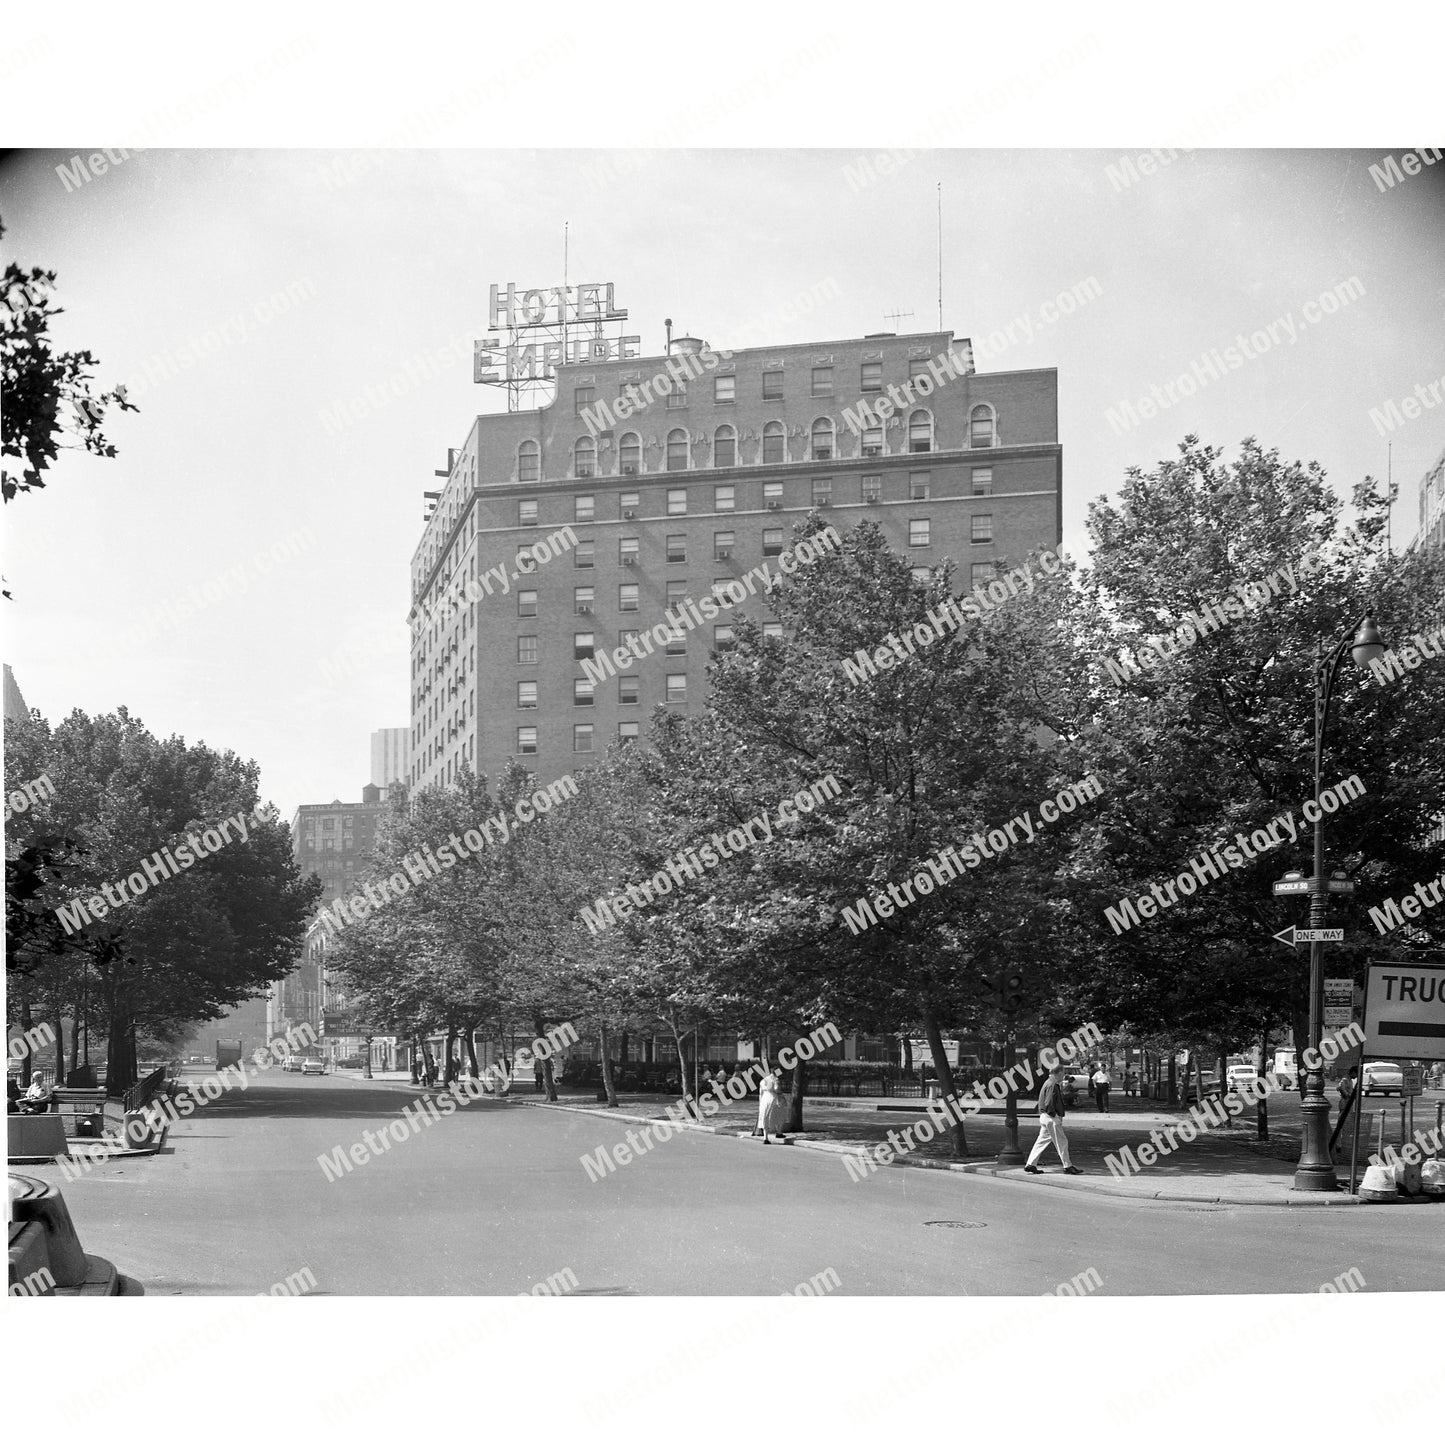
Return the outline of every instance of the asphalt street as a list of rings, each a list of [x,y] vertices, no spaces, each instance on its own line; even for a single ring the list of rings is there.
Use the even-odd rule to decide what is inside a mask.
[[[255,1294],[309,1269],[320,1295],[512,1295],[570,1271],[581,1294],[775,1295],[823,1277],[821,1292],[863,1295],[1037,1295],[1095,1270],[1098,1295],[1312,1292],[1354,1268],[1370,1291],[1445,1289],[1445,1207],[1293,1209],[1170,1205],[1089,1195],[987,1177],[890,1168],[855,1183],[835,1155],[704,1134],[681,1133],[600,1181],[589,1180],[579,1156],[623,1141],[632,1125],[591,1115],[486,1101],[471,1105],[330,1182],[316,1159],[390,1123],[416,1096],[409,1091],[348,1078],[259,1075],[174,1127],[164,1153],[100,1164],[86,1177],[66,1183],[57,1166],[29,1166],[23,1171],[60,1183],[86,1249],[105,1256],[154,1295]]]

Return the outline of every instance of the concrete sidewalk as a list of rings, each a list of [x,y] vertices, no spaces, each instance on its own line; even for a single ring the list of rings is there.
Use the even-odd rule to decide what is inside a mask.
[[[1052,1150],[1043,1173],[1031,1176],[1020,1167],[999,1168],[995,1158],[1003,1143],[1003,1118],[983,1113],[969,1120],[965,1130],[971,1157],[955,1160],[948,1140],[925,1143],[878,1167],[925,1168],[993,1177],[1010,1183],[1170,1203],[1222,1206],[1353,1206],[1366,1202],[1346,1193],[1295,1193],[1292,1188],[1298,1142],[1277,1138],[1259,1146],[1244,1128],[1209,1130],[1137,1174],[1119,1179],[1109,1169],[1104,1159],[1121,1148],[1149,1142],[1150,1131],[1181,1123],[1181,1114],[1140,1110],[1122,1119],[1112,1114],[1070,1116],[1066,1123],[1073,1162],[1085,1171],[1081,1176],[1064,1175]],[[823,1152],[846,1156],[862,1159],[909,1127],[907,1120],[882,1118],[867,1111],[841,1110],[812,1116],[806,1133],[777,1141],[786,1146]],[[619,1110],[575,1101],[551,1105],[534,1097],[515,1100],[530,1106],[593,1114],[622,1123],[646,1125],[666,1116],[643,1100],[620,1100]],[[751,1133],[752,1120],[727,1109],[711,1120],[680,1125],[689,1131],[735,1136],[744,1146],[763,1146]],[[1018,1139],[1026,1154],[1036,1136],[1035,1120],[1021,1121]],[[1348,1177],[1348,1162],[1338,1170],[1343,1183]],[[848,1182],[864,1182],[845,1172]],[[924,1117],[915,1106],[914,1118]]]

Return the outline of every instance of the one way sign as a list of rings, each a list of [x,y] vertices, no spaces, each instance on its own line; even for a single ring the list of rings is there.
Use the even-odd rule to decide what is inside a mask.
[[[1344,932],[1343,928],[1329,928],[1315,929],[1292,927],[1273,935],[1273,938],[1293,948],[1302,943],[1343,943]]]

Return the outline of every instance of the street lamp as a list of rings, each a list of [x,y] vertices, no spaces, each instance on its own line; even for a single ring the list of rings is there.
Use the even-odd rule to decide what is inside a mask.
[[[1324,868],[1323,810],[1316,806],[1313,875],[1309,881],[1310,906],[1309,923],[1316,936],[1310,942],[1309,1006],[1309,1048],[1315,1064],[1304,1076],[1301,1153],[1292,1188],[1300,1191],[1325,1192],[1339,1187],[1328,1145],[1330,1105],[1324,1091],[1323,1067],[1319,1052],[1322,1036],[1324,986],[1323,947],[1317,933],[1325,926],[1329,887]],[[1322,638],[1316,642],[1315,699],[1314,798],[1319,799],[1322,789],[1322,764],[1330,701],[1345,653],[1349,650],[1357,667],[1363,669],[1384,654],[1385,645],[1373,618],[1367,613],[1327,659]]]

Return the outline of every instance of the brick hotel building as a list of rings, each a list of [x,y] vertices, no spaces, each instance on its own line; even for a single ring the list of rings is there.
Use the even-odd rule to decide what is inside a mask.
[[[1055,369],[976,375],[969,342],[942,331],[714,352],[692,337],[672,341],[670,355],[558,365],[553,401],[535,409],[477,416],[461,449],[449,453],[447,473],[412,561],[410,789],[450,783],[466,768],[495,777],[515,757],[546,783],[591,763],[617,738],[639,737],[655,704],[696,712],[703,704],[710,651],[729,642],[728,611],[594,688],[581,660],[657,626],[670,606],[734,579],[792,546],[792,524],[816,507],[843,533],[866,517],[920,570],[953,559],[959,593],[993,576],[996,567],[1061,541],[1062,500]],[[856,429],[844,420],[861,406],[911,385],[913,399],[885,421]],[[612,416],[619,398],[659,376],[669,377],[654,399],[623,420]],[[550,538],[555,556],[513,580],[518,552]],[[490,595],[475,596],[482,577],[495,566],[508,575],[506,594],[494,574]],[[775,627],[761,594],[737,608]],[[470,584],[474,600],[443,608],[440,601]],[[962,365],[938,365],[949,351]],[[576,543],[553,536],[570,527]]]

